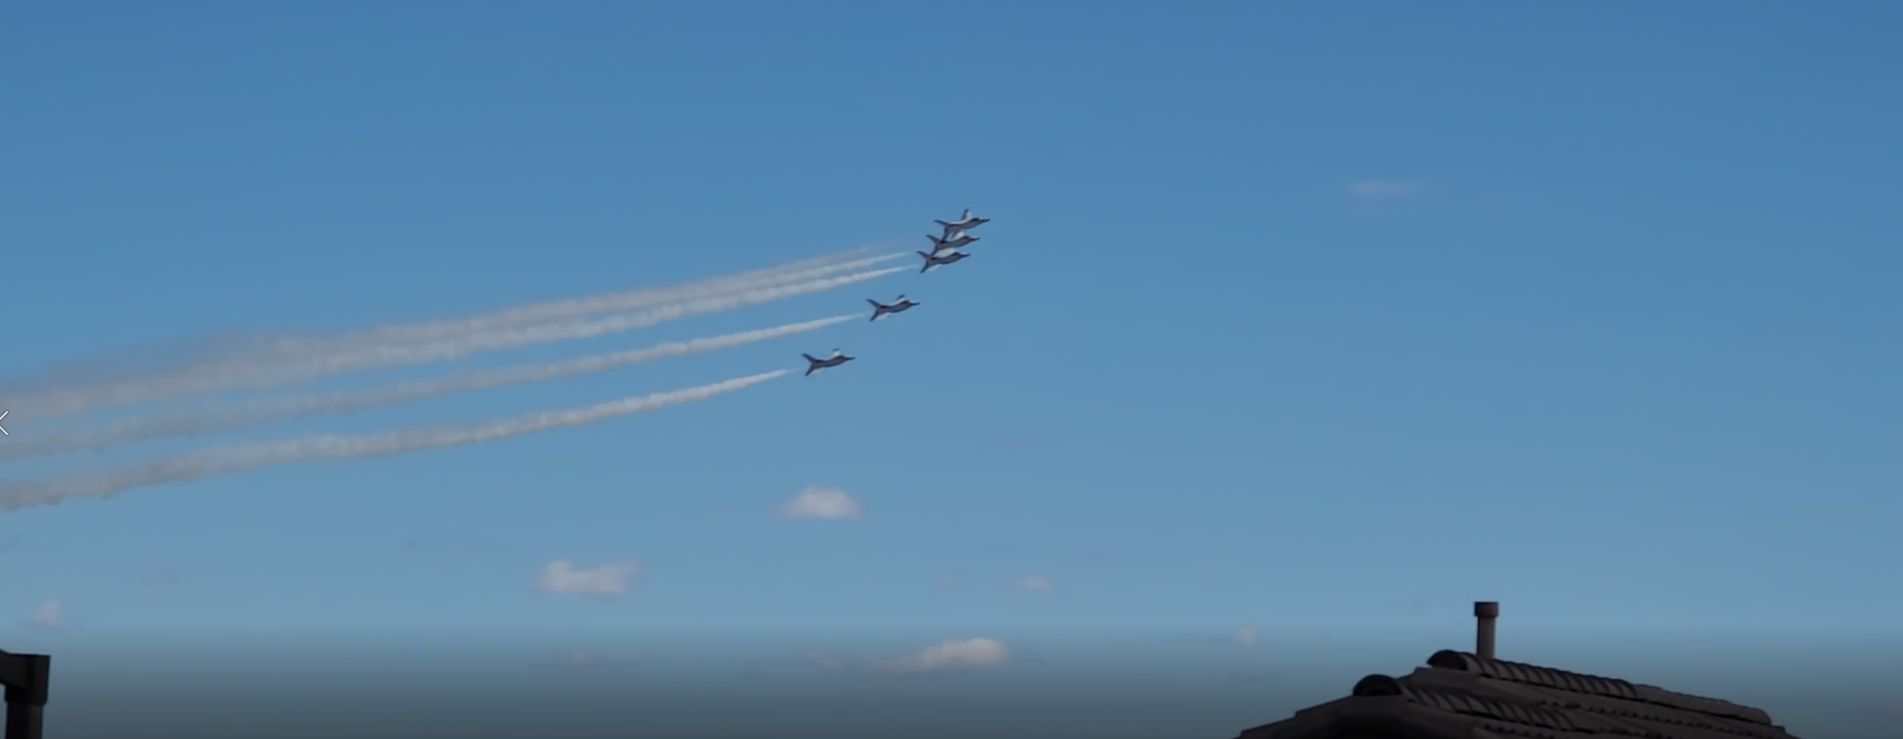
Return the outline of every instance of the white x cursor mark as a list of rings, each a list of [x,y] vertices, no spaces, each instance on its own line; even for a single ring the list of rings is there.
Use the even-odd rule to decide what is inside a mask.
[[[0,410],[0,421],[4,421],[5,417],[11,411],[4,410]],[[3,426],[0,426],[0,436],[10,436]]]

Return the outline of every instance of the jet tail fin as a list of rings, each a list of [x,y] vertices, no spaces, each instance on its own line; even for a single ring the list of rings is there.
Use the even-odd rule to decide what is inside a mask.
[[[953,224],[949,222],[942,220],[936,220],[935,218],[935,223],[947,229],[953,228]]]
[[[806,359],[810,363],[816,363],[821,361],[809,354],[802,353],[802,357]]]

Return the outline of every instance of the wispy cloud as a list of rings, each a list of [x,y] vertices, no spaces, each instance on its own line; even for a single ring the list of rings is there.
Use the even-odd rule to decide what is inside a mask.
[[[810,486],[780,507],[781,514],[787,517],[805,519],[837,519],[856,518],[863,515],[863,507],[851,496],[839,489],[819,486]]]
[[[1013,583],[1012,588],[1019,591],[1032,592],[1046,592],[1052,590],[1056,587],[1056,583],[1048,577],[1034,573],[1025,575]]]
[[[819,669],[872,679],[919,677],[999,667],[1014,661],[1016,655],[1002,642],[994,638],[976,637],[951,640],[928,647],[909,655],[880,657],[853,657],[826,650],[812,650],[800,662],[808,669]]]
[[[1246,625],[1237,629],[1234,634],[1236,642],[1246,648],[1255,646],[1259,638],[1259,631],[1258,627],[1251,625]]]
[[[558,595],[604,597],[623,595],[629,590],[632,582],[639,572],[638,563],[620,563],[606,564],[591,568],[579,567],[568,560],[556,560],[545,566],[537,579],[537,587],[545,592]]]
[[[1348,186],[1349,194],[1361,200],[1384,200],[1410,197],[1420,193],[1421,185],[1413,181],[1397,179],[1365,179],[1353,183]]]
[[[67,621],[61,601],[55,598],[46,600],[34,608],[28,617],[28,624],[33,627],[44,628],[59,628],[65,626]]]
[[[1009,663],[1014,658],[1008,647],[996,639],[980,637],[958,641],[950,641],[927,648],[918,653],[892,663],[888,668],[891,673],[901,675],[924,675],[996,667]]]

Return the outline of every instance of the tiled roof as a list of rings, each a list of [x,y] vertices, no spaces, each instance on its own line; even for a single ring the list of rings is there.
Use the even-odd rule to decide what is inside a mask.
[[[1358,682],[1349,698],[1304,710],[1291,719],[1245,731],[1239,739],[1307,739],[1339,735],[1382,736],[1388,733],[1433,737],[1563,739],[1630,737],[1637,739],[1795,739],[1761,710],[1724,701],[1674,692],[1652,686],[1521,663],[1487,659],[1465,652],[1441,651],[1429,658],[1427,665],[1399,678],[1373,674]]]

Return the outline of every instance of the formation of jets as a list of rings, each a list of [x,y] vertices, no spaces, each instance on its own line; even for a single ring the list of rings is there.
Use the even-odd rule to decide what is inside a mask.
[[[925,261],[919,273],[929,272],[935,268],[952,264],[967,258],[970,254],[958,250],[979,241],[980,237],[969,235],[969,231],[992,220],[976,216],[967,208],[957,220],[934,220],[942,229],[941,234],[927,236],[933,246],[930,251],[916,251]],[[872,299],[866,301],[874,308],[869,322],[903,312],[921,304],[901,294],[889,305]],[[830,356],[821,358],[808,354],[801,355],[809,363],[805,375],[810,376],[821,370],[838,366],[856,359],[835,348]]]

